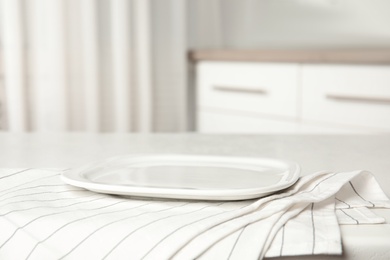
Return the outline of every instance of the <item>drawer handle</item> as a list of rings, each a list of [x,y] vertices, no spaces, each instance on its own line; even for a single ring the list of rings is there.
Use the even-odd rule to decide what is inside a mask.
[[[263,95],[267,94],[267,90],[263,89],[265,88],[255,87],[245,87],[229,86],[225,86],[215,85],[217,86],[213,86],[213,89],[217,91],[233,92],[250,93],[259,94]]]
[[[327,94],[326,97],[328,99],[346,101],[364,102],[377,103],[386,103],[390,104],[390,98],[383,97],[379,97],[359,96],[348,95],[334,94]]]

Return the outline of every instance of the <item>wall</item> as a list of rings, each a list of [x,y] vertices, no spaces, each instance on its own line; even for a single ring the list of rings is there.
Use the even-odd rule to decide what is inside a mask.
[[[260,0],[211,0],[207,1],[189,0],[192,7],[190,19],[190,47],[197,48],[222,47],[227,48],[384,48],[390,46],[390,1],[386,0]]]

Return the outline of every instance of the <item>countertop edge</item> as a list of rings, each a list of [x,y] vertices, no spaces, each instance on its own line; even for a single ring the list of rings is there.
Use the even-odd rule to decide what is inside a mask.
[[[188,54],[189,59],[194,62],[203,61],[231,61],[254,62],[280,62],[303,63],[341,63],[364,64],[390,64],[390,49],[374,49],[352,50],[255,50],[223,49],[202,49],[198,50],[190,50]]]

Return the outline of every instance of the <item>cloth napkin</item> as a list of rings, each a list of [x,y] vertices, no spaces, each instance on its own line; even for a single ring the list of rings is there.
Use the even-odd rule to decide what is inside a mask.
[[[371,173],[366,171],[336,172],[320,172],[302,177],[290,188],[270,196],[254,200],[236,201],[198,201],[151,199],[100,194],[65,184],[59,176],[65,170],[51,169],[1,169],[0,174],[0,259],[176,259],[257,259],[265,257],[324,254],[337,255],[342,254],[342,245],[339,224],[374,224],[385,223],[384,219],[373,214],[368,208],[390,208],[390,203]]]

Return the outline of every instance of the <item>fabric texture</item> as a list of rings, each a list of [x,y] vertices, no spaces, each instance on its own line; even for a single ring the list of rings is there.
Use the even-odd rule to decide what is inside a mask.
[[[257,259],[265,257],[320,254],[337,255],[343,253],[339,225],[344,224],[360,225],[385,223],[384,219],[375,215],[369,208],[390,208],[390,203],[371,173],[364,171],[341,172],[337,173],[320,172],[302,177],[290,188],[275,194],[259,199],[240,201],[204,201],[170,200],[128,197],[96,193],[66,184],[61,180],[60,175],[65,170],[53,169],[1,169],[0,177],[0,259],[84,259],[126,259],[130,256],[134,259]]]

